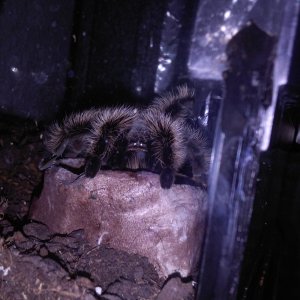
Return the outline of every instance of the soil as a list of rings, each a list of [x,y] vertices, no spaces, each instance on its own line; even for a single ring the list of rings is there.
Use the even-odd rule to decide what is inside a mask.
[[[178,277],[169,279],[167,284],[159,277],[154,268],[146,258],[102,246],[92,247],[85,239],[84,230],[78,230],[65,235],[52,232],[43,224],[27,218],[28,213],[32,199],[38,195],[42,188],[43,174],[38,168],[43,152],[42,138],[43,126],[30,120],[24,120],[9,116],[0,116],[0,288],[1,292],[0,299],[84,299],[88,300],[97,299],[124,299],[128,300],[141,299],[194,299],[194,291],[191,282],[185,283]],[[169,290],[178,290],[178,285],[185,286],[183,294],[177,293],[171,296]]]

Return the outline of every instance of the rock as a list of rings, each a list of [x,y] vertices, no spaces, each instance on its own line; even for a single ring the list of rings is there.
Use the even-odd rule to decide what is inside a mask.
[[[121,279],[117,281],[110,285],[105,294],[102,296],[108,299],[110,299],[108,297],[112,295],[118,296],[121,297],[116,299],[120,299],[133,300],[140,299],[147,299],[151,300],[157,297],[153,295],[153,287],[147,284],[142,284],[140,285],[136,283],[129,280],[123,279]]]
[[[182,277],[188,276],[191,272],[195,271],[195,267],[200,256],[200,251],[204,233],[205,219],[207,207],[207,193],[199,188],[186,185],[173,185],[170,190],[161,189],[158,175],[148,172],[101,171],[94,179],[82,177],[76,180],[78,176],[63,168],[53,167],[45,173],[43,189],[39,199],[35,200],[31,208],[30,217],[47,225],[53,232],[66,233],[82,228],[89,242],[95,245],[103,244],[113,248],[147,257],[157,270],[160,276],[165,278],[175,272],[179,272]]]
[[[37,222],[33,222],[31,223],[25,224],[22,229],[23,233],[26,237],[32,237],[42,241],[49,240],[51,237],[51,231],[50,233],[48,227],[43,224],[35,223]]]
[[[175,277],[168,280],[157,297],[156,300],[164,300],[168,299],[177,300],[181,300],[194,299],[194,289],[191,282],[185,283],[178,277]]]

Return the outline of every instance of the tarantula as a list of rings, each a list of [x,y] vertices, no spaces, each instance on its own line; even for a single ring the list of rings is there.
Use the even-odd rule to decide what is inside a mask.
[[[193,99],[194,91],[189,89],[185,85],[177,88],[177,93],[169,92],[155,99],[153,103],[147,108],[142,110],[127,106],[123,106],[98,109],[92,109],[78,113],[72,114],[64,119],[61,123],[55,122],[48,130],[45,136],[45,147],[51,157],[41,165],[41,169],[45,169],[58,162],[63,158],[73,158],[80,157],[85,159],[84,175],[91,178],[95,176],[99,170],[104,167],[112,169],[131,170],[143,169],[160,174],[160,183],[162,188],[170,188],[174,182],[176,175],[182,175],[190,177],[197,183],[201,184],[207,173],[209,165],[209,151],[203,131],[200,127],[191,126],[193,117],[191,106]]]

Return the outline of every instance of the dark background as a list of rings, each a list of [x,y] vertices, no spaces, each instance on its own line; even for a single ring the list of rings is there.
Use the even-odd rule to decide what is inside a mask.
[[[172,42],[179,50],[175,54],[174,73],[169,75],[170,81],[169,86],[177,80],[181,73],[185,73],[189,35],[191,32],[197,1],[155,1],[147,0],[125,1],[109,0],[65,1],[55,0],[47,2],[37,0],[21,2],[15,0],[1,1],[0,12],[0,112],[47,121],[67,112],[86,107],[120,103],[148,103],[153,96],[156,72],[158,64],[163,28],[166,24],[165,15],[167,9],[172,10],[179,25]]]

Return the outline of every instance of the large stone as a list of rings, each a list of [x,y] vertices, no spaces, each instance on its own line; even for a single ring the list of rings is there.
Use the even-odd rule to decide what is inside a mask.
[[[53,167],[45,173],[44,185],[40,198],[33,203],[30,214],[31,218],[44,223],[54,232],[67,233],[77,229],[83,228],[88,239],[94,245],[102,243],[113,248],[148,257],[150,262],[155,266],[160,276],[165,277],[175,272],[179,272],[184,277],[190,275],[194,270],[200,255],[201,244],[203,239],[207,204],[207,193],[199,188],[187,185],[173,185],[171,189],[165,190],[160,187],[159,176],[148,172],[136,172],[102,171],[93,179],[82,177],[76,180],[77,176],[63,168]]]

